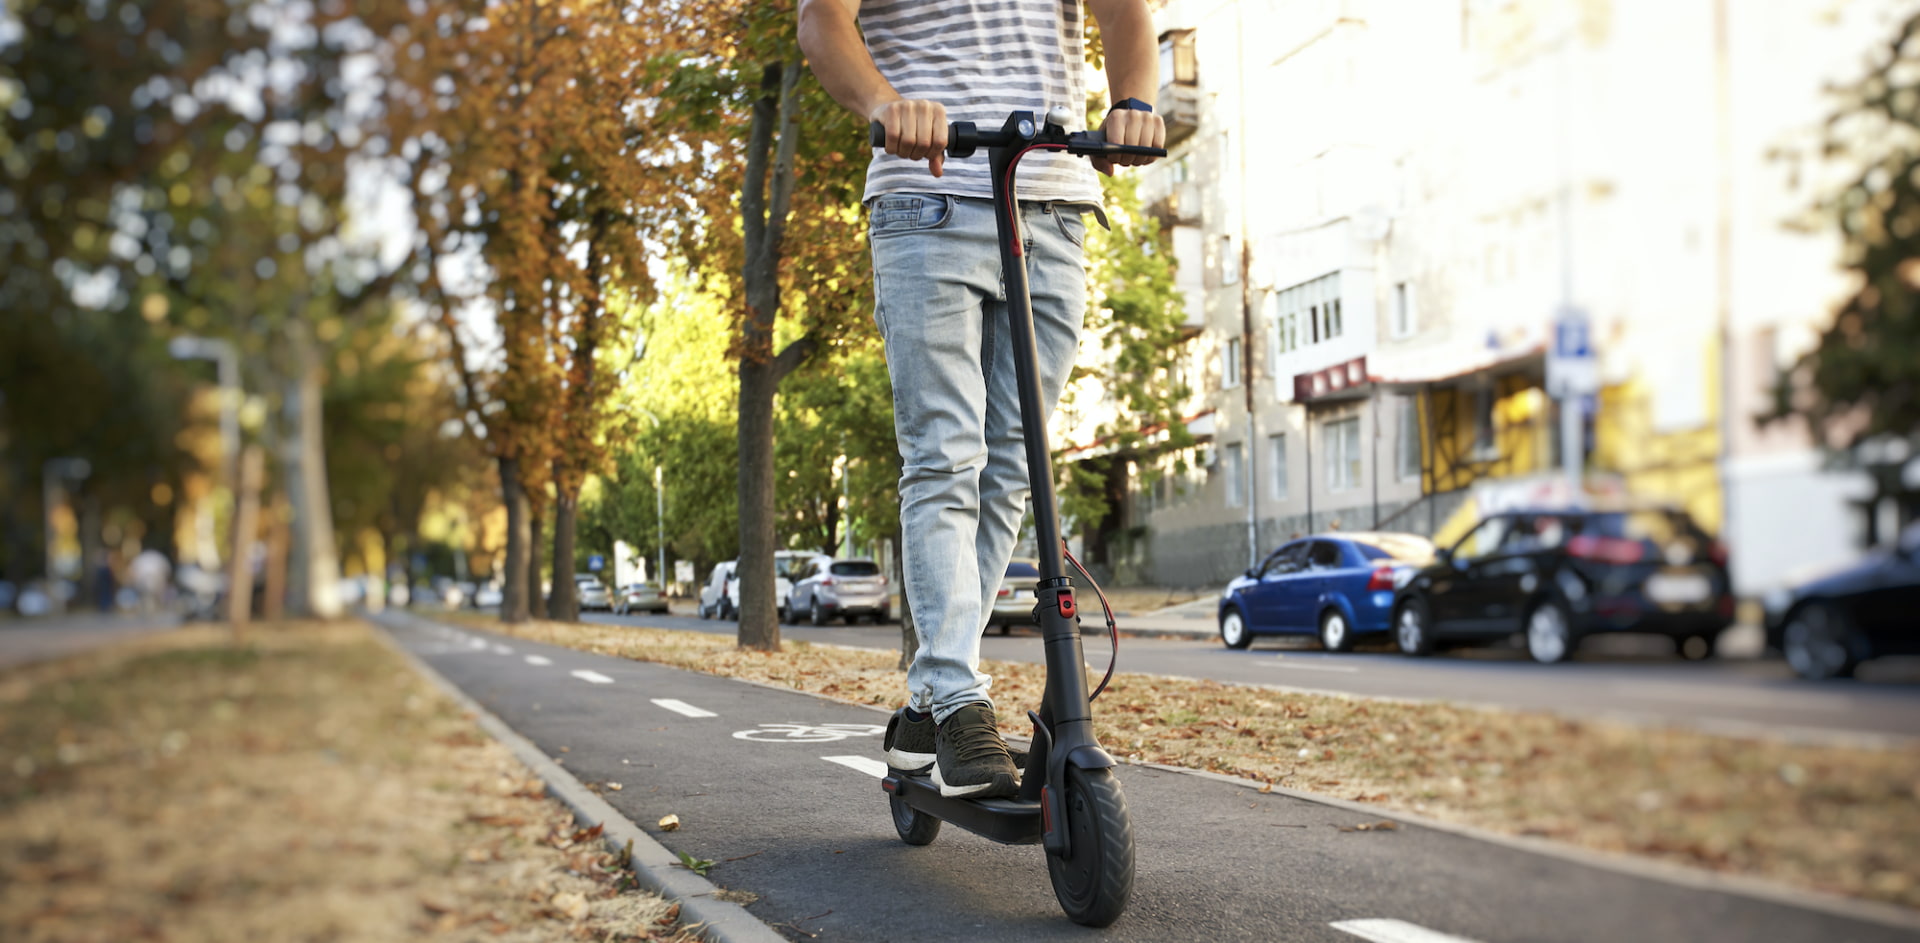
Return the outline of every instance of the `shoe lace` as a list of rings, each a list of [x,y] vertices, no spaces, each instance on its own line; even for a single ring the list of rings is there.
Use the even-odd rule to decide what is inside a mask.
[[[978,713],[978,718],[975,722],[954,724],[948,731],[956,759],[963,762],[995,756],[1010,757],[1010,753],[998,732],[995,717],[990,709],[982,708]]]

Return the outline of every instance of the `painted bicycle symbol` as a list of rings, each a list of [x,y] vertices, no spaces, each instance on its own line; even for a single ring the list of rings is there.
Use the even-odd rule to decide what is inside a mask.
[[[733,738],[759,742],[825,742],[884,733],[884,726],[864,724],[831,724],[813,725],[794,723],[763,723],[756,729],[737,731],[733,733]]]

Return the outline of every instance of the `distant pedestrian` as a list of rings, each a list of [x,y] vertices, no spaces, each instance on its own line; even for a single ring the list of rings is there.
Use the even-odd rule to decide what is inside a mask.
[[[166,596],[170,582],[172,566],[166,556],[153,548],[146,548],[135,556],[128,566],[128,581],[138,594],[140,613],[149,615],[158,612],[166,603]]]

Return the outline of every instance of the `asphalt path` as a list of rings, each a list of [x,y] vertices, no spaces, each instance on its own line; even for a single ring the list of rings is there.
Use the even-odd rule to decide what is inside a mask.
[[[1052,896],[1043,855],[1035,846],[1001,846],[948,826],[930,847],[909,847],[896,837],[877,781],[884,713],[788,691],[433,623],[404,612],[376,616],[406,646],[673,850],[714,862],[709,878],[730,891],[755,895],[747,910],[791,938],[823,941],[1086,940],[1090,932],[1065,920]],[[1685,886],[1433,829],[1347,830],[1385,818],[1195,775],[1127,765],[1117,771],[1132,813],[1139,859],[1131,908],[1101,939],[1114,941],[1217,940],[1468,943],[1576,941],[1886,941],[1911,939],[1914,931],[1743,894]],[[655,824],[668,813],[679,816],[679,829],[662,833]]]
[[[1713,659],[1684,662],[1657,644],[1650,650],[1624,638],[1560,665],[1536,665],[1520,652],[1501,648],[1458,651],[1429,658],[1408,658],[1379,645],[1348,654],[1329,654],[1307,639],[1261,637],[1246,651],[1229,650],[1210,634],[1190,638],[1122,638],[1119,670],[1330,693],[1483,704],[1646,723],[1678,725],[1738,735],[1766,735],[1823,743],[1904,741],[1920,737],[1920,675],[1909,662],[1865,665],[1861,681],[1808,682],[1796,677],[1780,659]],[[899,625],[783,626],[784,639],[898,650]],[[588,613],[585,621],[735,634],[735,623],[693,617]],[[1008,661],[1038,663],[1042,654],[1037,635],[1021,630],[1008,637],[990,633],[983,640],[983,657]],[[1102,669],[1111,653],[1103,633],[1086,637],[1087,661]]]

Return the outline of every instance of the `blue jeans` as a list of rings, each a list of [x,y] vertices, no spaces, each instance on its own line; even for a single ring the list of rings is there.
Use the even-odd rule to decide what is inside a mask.
[[[919,638],[919,651],[908,671],[909,704],[940,719],[968,703],[988,701],[991,678],[979,671],[980,641],[1026,513],[1029,483],[996,228],[990,200],[898,192],[875,198],[870,205],[870,241],[875,275],[876,321],[885,341],[903,469],[900,486],[905,588]],[[1086,204],[1021,203],[1021,213],[1043,394],[1050,417],[1075,360],[1087,296],[1083,250]]]

